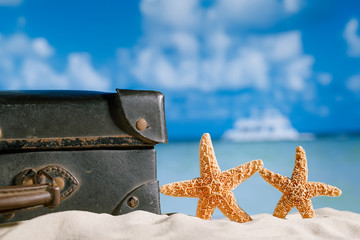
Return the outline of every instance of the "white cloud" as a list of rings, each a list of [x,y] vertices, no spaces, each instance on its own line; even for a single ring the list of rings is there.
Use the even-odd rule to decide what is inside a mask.
[[[327,73],[318,73],[317,75],[317,79],[320,84],[324,86],[328,86],[332,81],[332,77],[333,78],[331,74]]]
[[[43,38],[39,38],[31,39],[23,34],[15,34],[8,37],[0,36],[0,85],[2,89],[75,89],[98,90],[109,90],[110,84],[110,80],[100,74],[92,67],[89,56],[85,54],[75,53],[69,55],[64,72],[57,71],[49,62],[49,58],[54,54],[54,48]]]
[[[110,81],[105,77],[99,74],[92,66],[90,60],[90,56],[87,54],[73,53],[68,56],[68,65],[66,73],[67,79],[68,77],[70,84],[71,82],[72,87],[92,89],[95,90],[108,90],[110,87]]]
[[[174,83],[172,81],[176,79],[177,81],[175,70],[166,58],[161,57],[163,56],[158,56],[158,58],[156,62],[155,62],[153,66],[154,68],[154,77],[158,79],[160,84],[164,86],[165,87],[170,86]],[[189,85],[187,84],[186,83],[186,79],[182,79],[183,85]]]
[[[128,51],[122,50],[119,55],[120,69],[128,69],[130,75],[146,87],[172,89],[194,89],[208,91],[223,89],[234,89],[251,88],[262,91],[270,91],[279,87],[284,90],[283,96],[289,90],[300,92],[305,89],[308,81],[312,74],[313,57],[303,54],[301,35],[300,31],[294,31],[272,34],[251,34],[240,31],[231,31],[229,26],[236,26],[241,29],[245,26],[260,25],[278,21],[281,16],[299,11],[301,4],[300,0],[294,0],[289,2],[274,0],[256,0],[252,1],[240,0],[232,0],[214,1],[210,6],[202,7],[199,1],[191,0],[177,1],[161,0],[157,1],[143,0],[141,4],[141,10],[144,17],[145,34],[137,46]],[[123,79],[123,73],[119,73],[120,78]]]
[[[151,48],[146,48],[138,53],[133,70],[134,75],[144,84],[156,85],[171,89],[184,88],[189,88],[206,90],[248,87],[248,86],[263,89],[268,86],[268,71],[269,65],[263,54],[255,49],[241,48],[237,48],[236,54],[229,58],[225,56],[227,51],[229,51],[229,47],[221,50],[222,46],[218,46],[219,48],[214,50],[213,56],[203,58],[197,54],[190,56],[179,49],[180,58],[178,58],[174,61],[161,50],[157,51]],[[219,44],[224,45],[224,43]]]
[[[301,35],[299,31],[292,31],[290,32],[282,33],[274,35],[264,36],[260,38],[256,39],[251,39],[251,40],[255,46],[260,49],[267,54],[269,58],[270,58],[274,61],[288,61],[288,60],[302,55],[302,48]]]
[[[285,18],[298,13],[303,8],[304,4],[303,0],[250,0],[218,0],[208,9],[203,11],[203,15],[207,16],[207,20],[212,22],[211,26],[221,24],[227,28],[235,26],[236,28],[241,27],[246,29],[259,28],[261,29],[272,26]]]
[[[3,55],[14,57],[23,56],[24,54],[28,55],[31,51],[31,42],[27,37],[26,35],[22,34],[15,34],[7,38],[3,37],[0,40],[0,54],[5,54]]]
[[[249,87],[261,90],[269,89],[273,78],[282,79],[281,83],[290,89],[300,91],[305,88],[306,81],[312,74],[313,57],[302,54],[301,35],[297,31],[279,34],[260,36],[251,36],[240,41],[225,32],[217,31],[203,34],[199,36],[195,35],[165,34],[162,39],[162,43],[151,44],[146,47],[139,47],[132,62],[126,61],[136,79],[146,85],[162,87],[171,89],[186,88],[208,90],[242,88]],[[173,36],[178,36],[175,42]]]
[[[17,6],[21,4],[22,2],[22,0],[0,0],[0,6]]]
[[[287,13],[291,14],[299,12],[302,8],[304,4],[304,2],[300,0],[284,0],[283,3],[284,9]]]
[[[353,18],[347,23],[344,31],[343,36],[346,42],[347,42],[348,48],[347,52],[349,56],[358,57],[360,56],[360,37],[357,32],[358,32],[359,28],[359,23],[357,19]]]
[[[354,92],[356,93],[360,93],[360,74],[352,76],[346,81],[346,86],[349,90]]]
[[[4,37],[0,38],[0,56],[4,57],[15,58],[22,58],[25,56],[30,56],[36,58],[45,58],[49,57],[53,54],[54,50],[49,44],[46,39],[42,38],[29,39],[25,34],[15,34],[6,38]]]
[[[45,38],[37,38],[32,41],[32,47],[36,54],[42,57],[49,57],[54,54],[54,50],[49,44]]]
[[[144,16],[149,22],[153,24],[154,22],[158,25],[166,25],[174,28],[189,29],[193,29],[198,22],[198,17],[200,13],[198,12],[199,8],[198,7],[199,1],[195,0],[180,0],[182,1],[174,0],[145,0],[140,3],[141,12]]]
[[[230,24],[240,24],[244,26],[266,26],[271,25],[278,20],[280,14],[281,8],[281,4],[276,0],[250,0],[252,1],[244,0],[220,0],[222,1],[217,1],[211,13],[214,20],[227,22],[225,23]]]
[[[45,62],[28,58],[29,59],[24,59],[23,63],[20,69],[21,73],[19,77],[20,82],[16,84],[25,87],[31,89],[42,88],[40,89],[58,88],[69,89],[69,83],[67,80],[65,75],[58,74],[47,64]]]
[[[220,25],[226,28],[234,26],[245,28],[262,28],[272,26],[287,17],[298,13],[305,5],[304,0],[216,0],[211,2],[209,7],[201,7],[201,1],[193,0],[141,0],[140,7],[142,13],[145,18],[145,24],[157,28],[160,26],[170,29],[176,28],[177,29],[197,31],[200,29],[210,29]]]
[[[208,46],[207,46],[209,51],[214,52],[214,54],[221,56],[225,56],[228,50],[232,43],[231,38],[225,33],[221,31],[216,32],[210,33],[212,34],[212,38],[210,38],[207,42]]]
[[[237,87],[235,88],[244,87],[254,87],[261,90],[267,88],[269,84],[268,71],[269,67],[267,63],[264,55],[260,52],[253,49],[245,49],[240,50],[239,55],[234,58],[227,63],[223,64],[226,66],[221,74],[219,74],[219,79],[228,79],[228,87]]]
[[[193,35],[190,34],[186,32],[174,32],[170,37],[170,44],[175,46],[175,47],[179,52],[182,55],[189,55],[196,54],[198,51],[199,46],[198,42]]]
[[[285,76],[284,76],[287,80],[288,86],[291,90],[300,91],[306,90],[305,89],[305,79],[309,78],[311,76],[312,72],[311,68],[314,62],[313,57],[309,56],[301,56],[303,57],[298,57],[298,58],[291,61],[290,62],[285,68]]]

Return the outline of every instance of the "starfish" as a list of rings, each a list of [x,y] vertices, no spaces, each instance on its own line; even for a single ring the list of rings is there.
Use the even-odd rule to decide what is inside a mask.
[[[178,197],[190,197],[199,198],[196,214],[197,217],[204,219],[211,219],[213,212],[217,206],[223,214],[233,221],[240,222],[252,221],[250,217],[244,210],[239,207],[233,194],[231,191],[254,174],[259,169],[263,166],[262,160],[254,160],[237,167],[221,172],[216,159],[211,139],[209,134],[205,133],[201,138],[199,151],[200,169],[200,177],[191,180],[172,183],[161,186],[160,190],[162,194]]]
[[[311,198],[318,196],[340,196],[342,192],[336,187],[319,182],[308,182],[308,169],[305,150],[300,146],[296,147],[295,165],[291,178],[272,172],[264,168],[260,169],[259,173],[264,180],[283,193],[283,194],[276,207],[273,214],[275,217],[284,218],[290,212],[293,207],[297,208],[303,218],[313,218],[315,214],[311,201]]]

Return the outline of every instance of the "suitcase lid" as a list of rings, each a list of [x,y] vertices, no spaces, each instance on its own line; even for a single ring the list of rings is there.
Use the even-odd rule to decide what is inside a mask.
[[[153,146],[158,143],[167,143],[167,136],[164,109],[164,97],[162,93],[154,91],[122,90],[117,89],[115,93],[109,93],[85,91],[6,91],[0,92],[0,150],[34,150],[74,148],[120,148],[144,146]]]

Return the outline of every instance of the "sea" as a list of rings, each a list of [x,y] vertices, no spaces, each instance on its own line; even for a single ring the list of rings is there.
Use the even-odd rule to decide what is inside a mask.
[[[291,177],[295,159],[295,150],[297,146],[302,146],[306,151],[308,163],[308,180],[314,182],[321,182],[335,186],[342,190],[342,195],[338,197],[329,197],[321,196],[312,198],[314,209],[328,207],[345,211],[360,213],[360,136],[328,136],[314,138],[313,140],[253,142],[232,142],[221,140],[213,141],[216,157],[221,170],[226,170],[256,159],[261,159],[264,163],[264,167],[274,172]],[[199,167],[199,141],[187,141],[185,142],[170,142],[166,144],[160,144],[156,146],[157,156],[157,172],[160,185],[178,181],[189,180],[200,176]],[[272,214],[282,194],[262,179],[256,172],[253,176],[238,186],[233,192],[240,207],[251,215],[265,213]],[[183,198],[160,195],[162,213],[172,213],[176,212],[195,216],[198,198]],[[222,214],[217,208],[214,213],[213,218],[224,218]],[[291,212],[297,211],[295,207]]]

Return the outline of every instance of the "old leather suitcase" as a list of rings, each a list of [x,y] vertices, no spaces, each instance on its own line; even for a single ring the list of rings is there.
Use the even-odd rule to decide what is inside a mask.
[[[154,147],[157,143],[167,143],[167,136],[164,111],[164,97],[160,92],[150,91],[117,90],[117,93],[108,93],[81,91],[0,91],[0,222],[17,221],[56,211],[73,210],[84,210],[99,213],[121,214],[136,210],[144,210],[160,214],[159,189],[156,172],[156,157]]]

